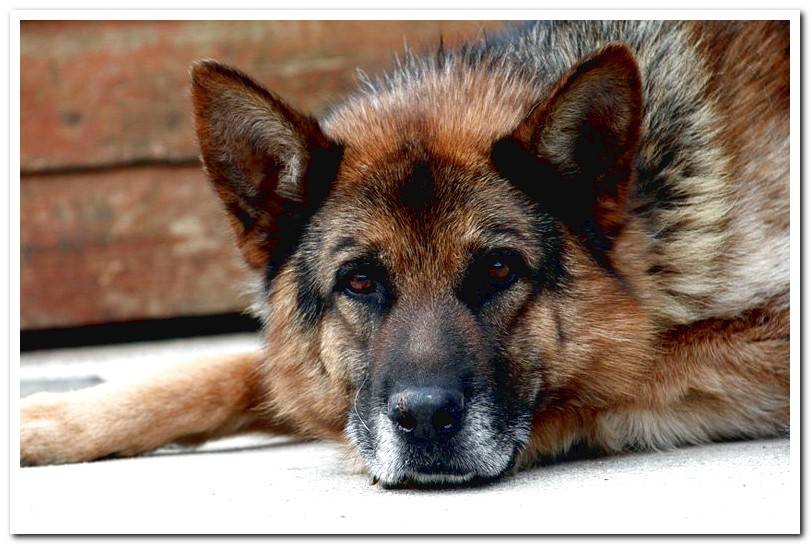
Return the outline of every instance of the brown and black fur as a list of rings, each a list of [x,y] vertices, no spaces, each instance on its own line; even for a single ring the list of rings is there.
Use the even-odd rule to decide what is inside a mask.
[[[36,395],[23,401],[20,457],[30,464],[71,462],[146,451],[172,441],[195,441],[247,430],[294,433],[345,441],[384,484],[491,479],[543,457],[561,455],[577,442],[612,452],[787,433],[789,420],[788,129],[788,24],[784,22],[554,22],[518,25],[503,34],[421,58],[410,54],[385,78],[364,81],[361,90],[319,120],[300,113],[242,73],[210,61],[196,64],[192,74],[197,130],[206,171],[229,214],[238,245],[256,278],[256,310],[265,322],[266,348],[259,354],[183,367],[160,380],[131,385],[107,385],[67,395]],[[453,434],[413,443],[400,426],[410,387],[459,393]],[[354,290],[359,277],[370,291]]]

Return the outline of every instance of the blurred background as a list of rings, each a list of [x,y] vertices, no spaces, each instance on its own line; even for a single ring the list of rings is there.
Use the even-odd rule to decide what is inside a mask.
[[[188,68],[195,59],[212,58],[239,67],[298,107],[317,114],[356,86],[356,67],[373,76],[385,70],[405,44],[418,51],[433,51],[442,36],[446,46],[502,27],[502,22],[452,21],[26,21],[21,26],[21,340],[23,350],[105,342],[251,330],[259,324],[240,313],[247,303],[243,291],[244,273],[225,218],[201,171],[193,133],[188,80]]]

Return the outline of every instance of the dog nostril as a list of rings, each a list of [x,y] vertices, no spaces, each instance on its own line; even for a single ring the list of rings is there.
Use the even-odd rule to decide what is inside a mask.
[[[433,415],[432,420],[432,424],[435,429],[443,431],[449,431],[453,428],[457,421],[448,411],[444,409],[440,409]]]
[[[396,423],[401,430],[407,433],[412,432],[415,428],[417,424],[416,418],[409,413],[402,411],[398,411],[396,419]]]

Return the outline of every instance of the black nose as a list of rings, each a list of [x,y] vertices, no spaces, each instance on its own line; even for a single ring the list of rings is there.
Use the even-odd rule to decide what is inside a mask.
[[[388,402],[388,415],[401,434],[410,440],[425,441],[434,441],[448,438],[459,430],[464,414],[464,394],[460,391],[436,387],[415,387],[402,390],[390,396]]]

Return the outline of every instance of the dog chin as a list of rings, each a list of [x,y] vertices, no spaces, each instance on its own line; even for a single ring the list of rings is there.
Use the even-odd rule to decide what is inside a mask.
[[[446,488],[471,484],[481,482],[482,478],[478,476],[476,472],[471,472],[463,474],[437,473],[427,473],[410,471],[406,471],[402,476],[393,480],[390,479],[380,478],[381,485],[385,488],[418,487],[419,488]]]
[[[460,484],[468,482],[472,480],[476,477],[476,473],[472,472],[459,475],[455,474],[433,473],[426,473],[406,472],[404,480],[409,482],[413,482],[427,484]]]
[[[513,464],[507,464],[502,470],[495,473],[472,471],[461,473],[452,473],[441,469],[435,472],[427,470],[417,471],[406,468],[396,473],[389,473],[383,472],[379,475],[374,475],[374,479],[379,481],[384,488],[414,487],[419,488],[450,488],[458,486],[481,485],[495,480],[504,474]]]

